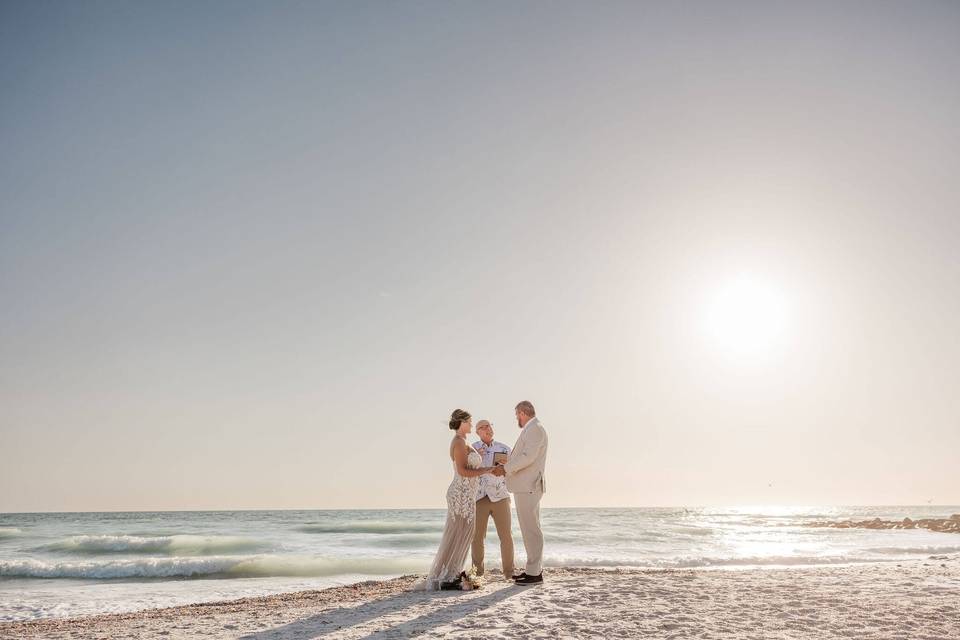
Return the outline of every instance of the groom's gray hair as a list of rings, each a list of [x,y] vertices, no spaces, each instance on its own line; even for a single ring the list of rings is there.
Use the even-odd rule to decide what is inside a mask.
[[[520,402],[516,405],[515,409],[522,412],[527,415],[533,417],[536,415],[535,409],[532,403],[525,400]]]

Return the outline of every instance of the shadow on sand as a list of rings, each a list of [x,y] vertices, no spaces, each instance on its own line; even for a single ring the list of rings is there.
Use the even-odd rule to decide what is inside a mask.
[[[421,604],[427,600],[450,599],[452,603],[391,627],[371,633],[364,638],[382,637],[386,635],[404,637],[416,630],[420,633],[425,633],[436,627],[477,612],[523,592],[523,587],[509,586],[486,595],[466,598],[464,592],[432,592],[428,593],[404,592],[381,599],[364,602],[351,607],[339,607],[281,626],[243,635],[240,640],[264,640],[280,638],[287,640],[303,640],[317,638],[365,623],[379,617],[395,614],[411,606]]]

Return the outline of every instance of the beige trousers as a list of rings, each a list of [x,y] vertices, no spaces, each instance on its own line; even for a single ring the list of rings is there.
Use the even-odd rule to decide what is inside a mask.
[[[517,516],[521,531],[527,559],[524,571],[527,575],[540,575],[542,571],[543,549],[544,540],[540,523],[540,503],[543,493],[539,488],[533,492],[527,493],[515,493]]]
[[[476,502],[476,518],[475,531],[472,546],[472,563],[476,568],[479,576],[484,574],[484,557],[485,547],[484,543],[487,531],[489,518],[492,514],[500,543],[502,569],[505,576],[511,576],[514,568],[514,549],[511,531],[510,499],[506,498],[493,502],[486,496]]]

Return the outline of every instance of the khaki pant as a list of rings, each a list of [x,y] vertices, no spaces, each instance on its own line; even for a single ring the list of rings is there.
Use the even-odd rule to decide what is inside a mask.
[[[539,575],[542,571],[543,547],[544,541],[540,523],[540,502],[543,495],[542,490],[538,487],[533,493],[515,493],[517,516],[521,531],[527,558],[527,562],[524,571],[527,575]]]
[[[500,543],[502,568],[504,575],[508,577],[512,575],[514,567],[514,549],[511,531],[510,499],[506,498],[493,502],[486,496],[476,502],[476,518],[475,533],[472,544],[472,563],[476,568],[479,575],[484,575],[484,543],[487,531],[489,518],[492,514]]]

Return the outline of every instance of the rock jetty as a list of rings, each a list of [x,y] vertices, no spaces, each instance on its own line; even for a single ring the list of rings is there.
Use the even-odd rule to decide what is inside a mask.
[[[908,517],[898,521],[876,518],[872,520],[855,521],[851,520],[837,521],[820,521],[804,523],[804,526],[811,527],[846,528],[881,529],[927,529],[933,531],[951,533],[960,533],[960,514],[954,514],[947,518],[929,518],[914,520]]]

